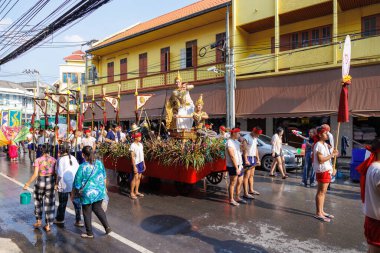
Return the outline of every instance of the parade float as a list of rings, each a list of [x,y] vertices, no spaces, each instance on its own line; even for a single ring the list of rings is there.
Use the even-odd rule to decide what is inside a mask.
[[[148,123],[142,126],[149,134],[144,135],[144,152],[145,156],[146,170],[143,175],[151,179],[155,182],[162,180],[168,180],[175,181],[178,189],[181,193],[185,193],[189,192],[194,184],[204,178],[213,184],[217,184],[221,182],[223,178],[223,172],[226,171],[226,165],[224,157],[224,140],[216,137],[216,133],[209,129],[205,123],[208,118],[207,113],[203,111],[203,99],[202,94],[198,99],[194,105],[189,92],[193,87],[182,82],[180,76],[177,76],[176,81],[177,88],[172,93],[170,97],[166,102],[165,107],[166,116],[165,120],[166,124],[165,130],[167,133],[168,138],[160,138],[160,132],[156,136],[149,131],[149,121],[143,120]],[[103,159],[104,164],[107,169],[116,171],[118,174],[118,183],[120,187],[125,187],[132,172],[132,166],[129,148],[131,144],[125,143],[104,143],[100,145],[99,151]],[[136,112],[140,111],[140,116],[136,116],[137,122],[140,122],[143,107],[150,95],[138,95],[136,88]],[[142,130],[137,124],[130,130],[133,132]],[[103,97],[105,97],[104,90]]]

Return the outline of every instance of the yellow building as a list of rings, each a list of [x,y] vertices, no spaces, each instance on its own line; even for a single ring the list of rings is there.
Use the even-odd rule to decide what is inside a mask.
[[[380,1],[374,0],[358,1],[348,0],[203,0],[193,4],[128,28],[96,43],[87,53],[91,55],[98,77],[93,85],[88,85],[88,94],[100,95],[104,87],[107,94],[116,94],[120,83],[122,92],[121,107],[121,118],[125,120],[134,119],[134,103],[133,94],[137,83],[140,93],[155,93],[147,106],[148,114],[155,118],[161,115],[166,96],[174,86],[174,78],[179,70],[184,81],[196,85],[192,95],[194,100],[203,92],[206,103],[205,110],[214,118],[224,118],[226,105],[224,75],[226,16],[227,6],[230,6],[230,42],[234,60],[233,64],[237,78],[236,101],[236,116],[243,129],[248,129],[258,124],[264,128],[267,134],[271,134],[276,126],[295,127],[302,130],[325,121],[330,122],[334,129],[340,88],[342,44],[346,35],[350,35],[352,40],[352,69],[353,83],[350,89],[350,111],[355,117],[342,133],[353,138],[353,126],[380,124],[378,118],[367,118],[380,115],[379,88],[377,84],[379,80],[380,40]],[[101,112],[96,112],[97,120],[101,119]],[[108,108],[107,115],[112,115],[112,109]]]

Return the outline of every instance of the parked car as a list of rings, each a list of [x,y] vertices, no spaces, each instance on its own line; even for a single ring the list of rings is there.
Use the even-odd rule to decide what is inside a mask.
[[[260,136],[258,140],[258,147],[259,155],[261,159],[261,168],[267,171],[270,171],[271,166],[273,159],[271,149],[272,151],[271,141],[271,137],[270,137],[266,135],[260,135]],[[302,168],[302,163],[303,157],[297,153],[297,149],[294,147],[290,146],[286,144],[283,144],[283,149],[285,160],[285,166],[287,170],[290,170]],[[243,136],[250,133],[250,132],[245,131],[241,131],[241,136]]]

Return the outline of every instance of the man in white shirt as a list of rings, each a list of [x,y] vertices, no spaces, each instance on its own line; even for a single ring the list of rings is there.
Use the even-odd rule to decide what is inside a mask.
[[[83,147],[87,146],[91,146],[94,151],[96,147],[95,142],[96,144],[96,140],[95,138],[91,136],[91,132],[90,130],[86,130],[85,132],[85,136],[82,140],[82,145]]]
[[[96,133],[96,143],[99,144],[105,142],[105,138],[107,134],[107,133],[104,128],[104,126],[105,125],[101,124],[99,129]]]
[[[225,154],[226,158],[226,164],[227,170],[229,174],[230,179],[229,190],[229,198],[230,204],[234,206],[238,206],[240,204],[237,202],[247,203],[245,200],[240,198],[241,186],[243,182],[243,174],[244,176],[242,157],[241,144],[238,140],[240,136],[240,128],[234,128],[230,131],[231,137],[227,140]],[[235,190],[236,186],[236,201],[234,197]]]
[[[31,128],[30,131],[27,136],[27,146],[28,144],[29,157],[31,164],[33,164],[36,158],[36,144],[38,136],[33,128]]]
[[[143,146],[141,142],[142,135],[141,132],[140,132],[133,134],[133,136],[132,136],[134,140],[130,147],[131,156],[132,162],[133,174],[133,178],[131,182],[131,192],[130,197],[133,199],[137,199],[137,197],[141,197],[145,196],[143,194],[139,192],[139,187],[142,175],[142,174],[146,169],[144,158]]]
[[[250,199],[254,199],[254,195],[259,195],[260,193],[254,190],[254,177],[255,167],[260,165],[260,159],[258,149],[258,138],[262,133],[262,129],[259,127],[254,127],[250,134],[245,135],[243,140],[244,154],[244,161],[243,161],[245,169],[243,183],[244,193],[244,197]]]
[[[79,164],[81,164],[84,162],[84,158],[82,156],[82,147],[83,149],[82,140],[83,140],[82,136],[82,132],[78,130],[75,130],[74,134],[70,140],[71,142],[71,154],[75,156]]]
[[[54,222],[56,224],[63,224],[65,219],[65,212],[67,204],[72,188],[75,176],[79,167],[79,165],[75,157],[70,155],[70,150],[67,144],[60,147],[61,155],[57,162],[57,177],[54,189],[58,191],[59,201],[59,205],[57,211],[56,218]],[[81,205],[75,201],[72,201],[73,203],[76,215],[76,220],[75,225],[83,228],[83,224],[81,221]]]

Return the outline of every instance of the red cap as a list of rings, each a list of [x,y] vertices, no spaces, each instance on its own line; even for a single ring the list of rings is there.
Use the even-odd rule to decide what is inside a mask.
[[[138,132],[134,134],[133,133],[132,138],[142,137],[140,136],[142,136],[141,132]]]
[[[88,129],[84,131],[85,134],[90,133],[91,133],[91,130]]]
[[[236,133],[240,132],[240,128],[234,128],[230,130],[230,133]]]
[[[260,135],[264,132],[263,131],[262,129],[259,129],[255,127],[251,130],[256,134]]]
[[[33,132],[34,130],[34,128],[30,128],[30,130],[28,131]]]
[[[226,129],[224,126],[223,126],[220,126],[220,130],[224,131],[225,133]]]

